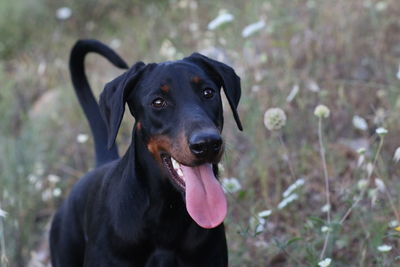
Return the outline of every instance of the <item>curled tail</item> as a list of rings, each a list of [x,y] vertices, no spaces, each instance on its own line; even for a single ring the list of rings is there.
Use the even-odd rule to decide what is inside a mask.
[[[94,140],[96,160],[96,166],[99,166],[103,164],[116,159],[119,158],[117,147],[115,143],[109,150],[107,147],[108,134],[106,125],[101,115],[98,104],[93,94],[85,74],[84,65],[84,60],[86,55],[91,52],[94,52],[103,56],[118,68],[125,69],[129,68],[123,59],[110,48],[101,42],[94,40],[79,40],[72,49],[70,56],[69,66],[72,82],[79,101],[89,123]]]

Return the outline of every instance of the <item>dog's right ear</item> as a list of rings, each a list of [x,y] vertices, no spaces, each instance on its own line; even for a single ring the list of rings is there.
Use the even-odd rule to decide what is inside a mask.
[[[197,53],[193,53],[192,55],[182,60],[192,62],[199,65],[205,70],[211,73],[215,77],[216,77],[220,87],[222,85],[229,104],[233,113],[234,118],[239,129],[239,130],[243,130],[243,129],[237,110],[241,94],[241,89],[240,78],[231,67],[223,63],[207,57],[201,54]]]
[[[99,105],[100,111],[103,118],[107,126],[108,134],[108,148],[110,149],[114,143],[122,120],[125,109],[125,105],[127,98],[129,94],[136,86],[146,65],[142,62],[138,62],[127,71],[110,82],[106,84],[104,89],[100,96]]]

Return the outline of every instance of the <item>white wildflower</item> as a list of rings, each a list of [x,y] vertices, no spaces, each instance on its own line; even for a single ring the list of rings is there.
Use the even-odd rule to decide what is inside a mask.
[[[222,184],[223,190],[227,193],[234,193],[238,191],[242,188],[237,178],[232,177],[230,178],[226,178],[222,179]]]
[[[320,88],[316,81],[312,80],[311,79],[308,83],[308,89],[313,92],[316,93],[320,91]]]
[[[62,191],[61,190],[60,188],[55,188],[52,193],[54,197],[57,197],[61,196]]]
[[[233,21],[234,20],[234,16],[226,11],[227,10],[220,10],[218,16],[210,22],[209,22],[208,26],[208,30],[214,30],[223,25]]]
[[[51,189],[47,189],[43,191],[41,196],[43,201],[47,201],[51,199],[52,197],[52,191]]]
[[[252,92],[256,93],[260,91],[261,87],[262,86],[257,85],[253,85],[251,89]]]
[[[5,218],[6,217],[8,213],[4,210],[0,208],[0,217],[1,217]]]
[[[388,7],[388,3],[384,1],[379,1],[381,2],[376,3],[375,7],[377,11],[382,12],[380,11],[385,11],[387,8]]]
[[[290,203],[299,198],[298,194],[294,193],[285,198],[279,203],[277,207],[278,209],[282,209],[284,208]]]
[[[381,89],[377,91],[376,94],[378,98],[382,98],[382,99],[386,97],[387,95],[387,94],[386,90],[382,89]]]
[[[173,44],[170,40],[166,39],[162,42],[159,53],[164,57],[169,60],[175,59],[174,58],[177,53],[177,51]]]
[[[376,129],[376,134],[377,134],[382,137],[386,135],[388,132],[388,130],[382,127],[380,127]]]
[[[357,166],[360,167],[361,167],[365,160],[365,155],[360,155],[358,159]]]
[[[366,150],[366,148],[362,147],[358,149],[357,152],[358,154],[363,155],[365,154]]]
[[[43,61],[39,63],[37,70],[37,72],[39,76],[43,76],[44,72],[45,73],[47,65],[46,66],[46,62]]]
[[[298,84],[295,84],[292,89],[288,96],[287,96],[286,100],[288,103],[292,102],[294,98],[295,98],[298,93],[300,88]]]
[[[370,176],[372,174],[374,167],[372,163],[370,161],[366,166],[366,168],[365,166],[368,176]]]
[[[368,196],[371,200],[371,205],[374,207],[376,204],[378,197],[378,189],[376,188],[372,188],[374,189],[370,189],[368,192]]]
[[[329,117],[330,113],[330,111],[328,107],[324,105],[318,105],[315,109],[314,111],[314,115],[320,118],[325,118]]]
[[[326,212],[330,211],[331,207],[329,204],[325,204],[325,205],[321,207],[321,211],[325,213],[328,213]]]
[[[38,180],[34,185],[35,189],[38,191],[42,190],[43,186],[43,182],[40,180]]]
[[[76,139],[78,143],[83,143],[88,142],[86,141],[90,138],[89,137],[87,134],[81,134],[83,133],[79,134],[78,134],[76,138]]]
[[[271,131],[278,130],[285,126],[286,122],[286,116],[283,110],[279,108],[270,108],[265,112],[264,117],[264,124],[267,129]]]
[[[303,178],[301,178],[297,180],[284,191],[282,195],[284,198],[288,197],[291,193],[301,186],[304,185],[305,181]]]
[[[252,216],[249,221],[250,227],[254,232],[256,235],[262,233],[265,229],[266,220],[265,219],[260,217],[256,217]]]
[[[263,211],[262,211],[258,213],[258,217],[263,218],[265,218],[271,215],[272,214],[272,210],[265,210]]]
[[[263,232],[265,229],[265,228],[264,224],[260,224],[262,223],[258,224],[255,230],[255,234],[259,234]]]
[[[375,184],[378,190],[382,192],[385,192],[386,188],[386,187],[382,179],[378,178],[375,179]]]
[[[390,228],[394,228],[400,225],[400,224],[397,220],[393,220],[389,222],[388,225]]]
[[[325,259],[319,262],[318,265],[321,267],[328,267],[331,263],[332,262],[331,258],[325,258]]]
[[[194,22],[189,24],[189,29],[191,32],[195,32],[199,31],[199,24]]]
[[[182,0],[178,2],[178,7],[182,9],[187,9],[185,8],[189,7],[189,1],[185,0]]]
[[[62,20],[66,20],[70,18],[72,14],[72,10],[68,7],[62,7],[58,9],[57,8],[56,15],[57,19]]]
[[[352,120],[353,126],[357,129],[364,131],[368,130],[368,124],[366,120],[362,117],[357,115],[355,115]]]
[[[377,247],[378,251],[383,252],[388,252],[392,250],[392,246],[385,244],[383,244]]]
[[[257,22],[249,25],[244,28],[242,32],[242,37],[245,38],[246,38],[250,36],[264,28],[266,25],[266,24],[264,20],[261,20]]]
[[[400,161],[400,147],[397,147],[397,148],[394,153],[393,159],[396,163]]]
[[[396,74],[396,77],[399,81],[400,79],[400,63],[398,69],[398,70]]]
[[[110,43],[110,47],[114,49],[118,49],[121,45],[121,40],[116,38],[114,39],[112,39]]]
[[[218,169],[220,173],[220,174],[225,172],[225,169],[222,163],[219,163],[218,165]]]
[[[31,184],[35,184],[39,179],[39,177],[37,175],[33,174],[29,174],[27,178],[28,180]]]
[[[360,191],[361,191],[365,190],[368,186],[368,180],[366,179],[362,179],[358,181],[357,186]]]
[[[52,174],[49,174],[47,178],[48,178],[49,182],[55,184],[59,182],[60,181],[60,177],[56,175]]]
[[[321,229],[322,234],[323,233],[330,232],[331,230],[331,228],[327,226],[322,226]]]

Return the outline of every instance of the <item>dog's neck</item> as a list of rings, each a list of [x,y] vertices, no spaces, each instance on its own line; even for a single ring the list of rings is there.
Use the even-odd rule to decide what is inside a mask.
[[[185,205],[183,196],[172,184],[167,173],[163,171],[161,165],[153,156],[147,148],[146,138],[142,133],[142,132],[135,127],[132,134],[132,142],[127,154],[130,161],[134,160],[136,164],[127,164],[129,174],[126,177],[132,177],[137,180],[136,182],[141,183],[148,192],[150,204],[149,209],[162,209],[167,207],[168,210],[171,205],[184,207]],[[160,203],[159,198],[165,200]],[[139,172],[141,176],[137,176]]]
[[[159,165],[147,149],[145,141],[135,128],[132,135],[132,142],[126,153],[119,162],[117,168],[123,169],[120,182],[116,183],[118,188],[112,190],[108,193],[115,194],[111,199],[117,199],[117,205],[109,206],[110,212],[114,213],[115,218],[122,217],[115,221],[119,223],[113,227],[117,234],[129,240],[129,236],[134,236],[139,232],[143,233],[142,227],[146,228],[153,224],[157,224],[161,223],[160,218],[164,218],[164,225],[166,223],[165,218],[169,218],[176,222],[176,216],[183,227],[192,223],[189,216],[182,216],[182,214],[187,214],[183,197],[181,193],[177,191],[163,172],[161,168],[155,168]],[[135,188],[144,188],[139,193]],[[137,205],[136,201],[140,202],[142,205]],[[131,196],[134,192],[135,196]]]

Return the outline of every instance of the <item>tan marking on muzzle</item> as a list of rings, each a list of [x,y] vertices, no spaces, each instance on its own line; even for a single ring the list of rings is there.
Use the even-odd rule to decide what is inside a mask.
[[[170,89],[170,86],[167,84],[165,84],[160,87],[163,92],[168,93]]]
[[[160,153],[163,151],[169,153],[170,153],[172,145],[172,139],[171,141],[168,137],[161,135],[157,136],[155,136],[151,138],[147,145],[148,150],[152,153],[155,159],[161,163]]]
[[[198,84],[202,81],[201,80],[198,76],[193,76],[191,79],[192,82]]]
[[[191,152],[188,141],[184,132],[182,131],[178,136],[176,141],[175,144],[172,149],[171,154],[176,160],[186,165],[191,165],[195,161],[195,157],[194,156]]]
[[[163,151],[173,157],[177,161],[186,165],[192,165],[195,160],[195,156],[191,153],[188,142],[185,136],[184,132],[181,132],[176,139],[170,139],[169,137],[161,135],[155,136],[150,139],[147,145],[148,149],[153,156],[158,162],[162,163],[160,155]]]

